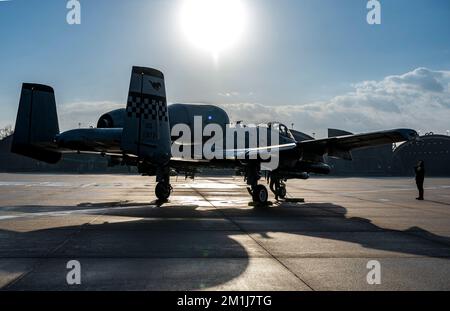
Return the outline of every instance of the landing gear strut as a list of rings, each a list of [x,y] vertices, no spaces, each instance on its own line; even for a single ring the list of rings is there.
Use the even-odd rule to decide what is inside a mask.
[[[158,182],[155,188],[155,194],[158,199],[162,201],[167,201],[170,196],[171,193],[173,188],[172,187],[170,184],[163,182]]]
[[[155,194],[157,198],[161,201],[167,201],[173,189],[171,185],[170,184],[170,168],[168,167],[163,167],[158,169],[157,168],[156,176],[157,186],[156,184],[155,190]]]
[[[286,196],[286,186],[283,180],[276,178],[271,177],[270,180],[270,188],[273,193],[274,193],[276,201],[277,200],[280,198],[280,199],[284,199]]]

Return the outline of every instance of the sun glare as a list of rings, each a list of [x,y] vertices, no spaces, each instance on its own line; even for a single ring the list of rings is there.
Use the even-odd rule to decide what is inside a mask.
[[[246,19],[245,9],[241,0],[184,0],[181,10],[181,26],[189,41],[198,48],[210,52],[216,56],[221,52],[236,45],[241,38],[245,29]]]

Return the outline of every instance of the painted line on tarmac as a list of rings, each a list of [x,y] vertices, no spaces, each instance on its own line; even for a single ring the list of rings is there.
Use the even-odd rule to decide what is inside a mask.
[[[123,207],[119,206],[110,207],[93,209],[84,209],[65,211],[45,212],[29,213],[13,215],[8,215],[0,216],[0,220],[5,220],[23,218],[33,218],[47,216],[57,217],[75,214],[94,214],[102,212],[106,212],[111,210],[115,210],[134,209],[142,208],[142,206],[127,206]],[[153,206],[149,204],[149,207],[153,207]]]

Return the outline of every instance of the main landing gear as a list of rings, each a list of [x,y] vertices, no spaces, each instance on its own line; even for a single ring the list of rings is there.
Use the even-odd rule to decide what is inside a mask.
[[[286,190],[286,186],[284,181],[278,178],[271,177],[270,180],[270,188],[273,193],[274,193],[275,197],[276,200],[283,199],[285,199],[287,193]]]
[[[171,185],[169,183],[163,182],[158,182],[155,188],[155,194],[159,201],[167,201],[173,189]]]
[[[156,178],[157,184],[155,188],[155,194],[159,201],[167,201],[173,189],[171,185],[170,184],[170,169],[167,167],[163,167],[165,168],[158,169],[156,174]]]
[[[245,174],[245,178],[247,183],[250,187],[247,188],[255,203],[267,204],[268,200],[268,191],[266,187],[258,184],[259,179],[261,178],[260,173],[260,168],[258,164],[249,164],[246,169]],[[287,180],[276,175],[269,175],[270,185],[270,189],[274,194],[276,200],[285,199],[287,194],[285,181]]]

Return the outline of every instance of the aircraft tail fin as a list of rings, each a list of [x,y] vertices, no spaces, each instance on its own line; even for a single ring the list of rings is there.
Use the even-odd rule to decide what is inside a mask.
[[[171,154],[171,145],[169,119],[166,96],[164,77],[163,73],[155,69],[140,67],[133,67],[131,77],[125,117],[121,143],[122,150],[126,153],[135,155],[142,159],[158,165],[164,165],[170,160]]]
[[[41,161],[49,163],[57,163],[61,158],[61,153],[56,150],[55,137],[59,133],[59,129],[54,91],[51,87],[39,84],[23,83],[22,88],[15,128],[11,150],[14,153],[26,156]]]

